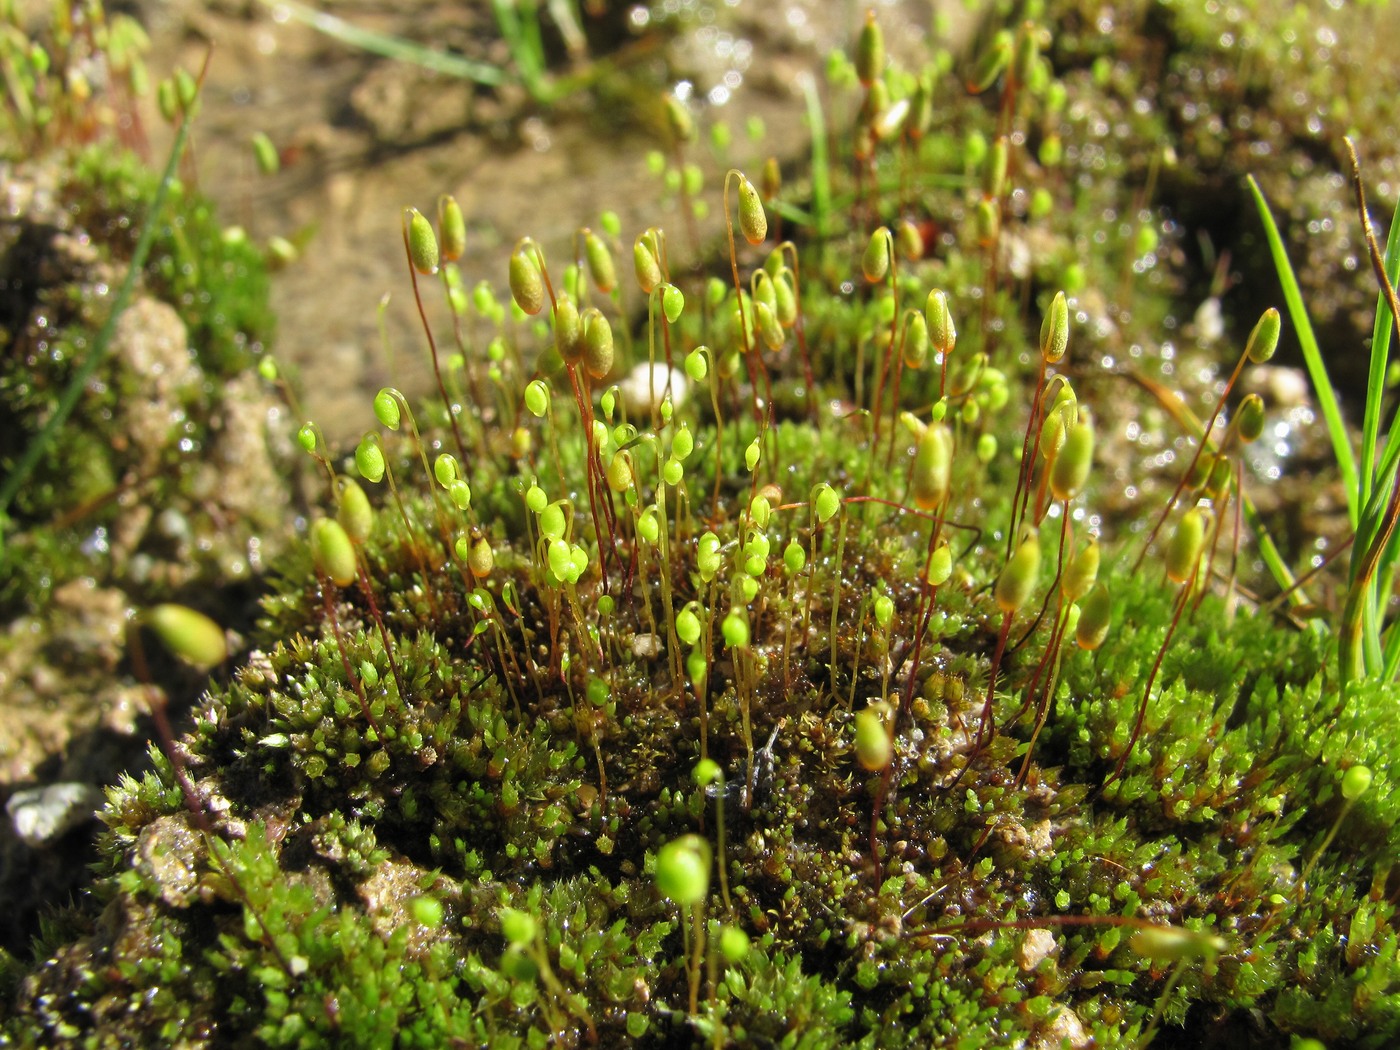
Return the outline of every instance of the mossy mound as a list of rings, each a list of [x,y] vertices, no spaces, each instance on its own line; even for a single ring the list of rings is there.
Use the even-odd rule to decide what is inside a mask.
[[[414,294],[452,319],[440,336],[446,404],[412,413],[397,390],[374,398],[375,427],[344,462],[326,455],[310,423],[300,436],[330,480],[326,512],[281,564],[252,653],[200,705],[191,732],[109,793],[99,874],[89,899],[50,918],[31,965],[5,960],[15,1011],[4,1032],[19,1045],[530,1046],[1000,1046],[1283,1045],[1293,1036],[1382,1048],[1400,1035],[1400,963],[1389,874],[1400,838],[1392,684],[1336,684],[1336,641],[1241,593],[1228,525],[1242,499],[1236,427],[1198,473],[1176,455],[1137,465],[1127,425],[1191,415],[1163,394],[1176,357],[1141,354],[1180,286],[1167,228],[1086,230],[1075,185],[1028,155],[1017,128],[1059,119],[1042,33],[1029,21],[996,41],[970,77],[937,56],[917,72],[886,67],[873,20],[851,60],[831,63],[841,107],[855,113],[847,180],[820,170],[810,195],[769,204],[801,241],[762,253],[768,219],[749,180],[732,171],[721,206],[745,236],[713,280],[684,278],[656,228],[631,243],[640,296],[616,288],[614,259],[628,248],[604,217],[555,268],[528,238],[511,252],[509,289],[460,289],[447,262],[438,295],[424,222],[409,213]],[[1100,504],[1165,468],[1191,476],[1182,508],[1145,498],[1126,536],[1109,535]],[[1000,103],[964,102],[936,133],[920,106],[973,78]],[[1128,399],[1118,354],[1155,398]],[[1104,568],[1090,574],[1085,536],[1101,533]],[[1142,536],[1160,512],[1169,526],[1155,546]]]

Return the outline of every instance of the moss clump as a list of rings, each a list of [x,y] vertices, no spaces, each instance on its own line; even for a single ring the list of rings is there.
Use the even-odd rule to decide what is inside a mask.
[[[110,791],[101,868],[91,899],[56,924],[28,972],[12,964],[16,1012],[6,1032],[20,1044],[352,1045],[1137,1046],[1161,1031],[1193,1044],[1250,1030],[1267,1046],[1295,1035],[1384,1047],[1400,1030],[1400,967],[1388,881],[1398,836],[1392,686],[1371,682],[1337,697],[1334,640],[1241,606],[1224,542],[1162,576],[1163,543],[1133,572],[1139,539],[1108,536],[1097,502],[1136,474],[1109,478],[1104,460],[1124,456],[1119,426],[1138,412],[1088,366],[1165,314],[1160,282],[1128,280],[1114,325],[1014,264],[1014,243],[1073,244],[1073,193],[999,132],[1056,116],[1038,28],[1024,23],[996,44],[982,76],[1002,105],[965,105],[944,128],[893,125],[885,107],[945,81],[938,59],[918,71],[849,69],[853,183],[840,185],[850,233],[797,246],[732,248],[727,280],[684,281],[654,231],[636,241],[647,311],[590,287],[581,265],[553,268],[529,239],[512,254],[513,293],[482,286],[470,299],[443,276],[463,360],[443,377],[453,403],[410,416],[394,392],[376,398],[377,429],[352,460],[380,498],[371,523],[327,464],[357,571],[333,571],[304,545],[283,561],[255,650],[231,680],[212,688],[179,748]],[[1097,649],[1074,644],[1076,608],[1058,579],[1088,533],[1101,532],[1113,624]],[[716,869],[699,901],[655,877],[663,846],[701,835]],[[1094,408],[1100,455],[1082,493],[1047,462]],[[618,373],[591,377],[577,317],[596,307],[616,319]],[[860,761],[855,722],[871,704],[889,712],[890,756]],[[1207,471],[1186,502],[1224,521],[1239,493]],[[905,351],[911,314],[929,303],[941,358]],[[919,208],[950,218],[937,253],[920,249]],[[1359,800],[1339,798],[1343,773],[1364,763],[1373,779]],[[775,217],[801,219],[798,202],[769,203]],[[750,199],[740,229],[762,243]],[[1043,189],[1052,208],[1018,208]]]

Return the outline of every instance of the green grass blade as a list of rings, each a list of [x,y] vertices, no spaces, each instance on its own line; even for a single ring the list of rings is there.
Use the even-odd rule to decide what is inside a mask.
[[[1330,438],[1347,498],[1349,522],[1354,529],[1358,524],[1360,507],[1358,473],[1355,457],[1351,448],[1334,389],[1327,374],[1324,361],[1309,319],[1295,275],[1270,209],[1256,181],[1251,174],[1247,179],[1263,224],[1270,251],[1279,277],[1289,314],[1297,333],[1304,359]]]
[[[259,0],[266,8],[284,10],[299,21],[343,43],[391,59],[408,63],[487,86],[499,86],[508,80],[506,73],[498,67],[423,46],[410,41],[360,28],[336,16],[322,12],[294,0]]]
[[[1375,482],[1373,471],[1375,452],[1382,416],[1382,403],[1393,319],[1387,298],[1382,290],[1378,296],[1372,340],[1361,452],[1361,481],[1363,488],[1363,504]],[[1400,281],[1400,198],[1391,221],[1384,257],[1384,269],[1393,285]],[[1400,446],[1400,428],[1392,428],[1386,443],[1388,452],[1392,445]]]
[[[802,80],[802,88],[806,102],[808,126],[812,139],[812,214],[814,218],[816,235],[819,241],[825,239],[829,229],[831,202],[831,188],[828,145],[825,119],[815,78],[806,75]]]

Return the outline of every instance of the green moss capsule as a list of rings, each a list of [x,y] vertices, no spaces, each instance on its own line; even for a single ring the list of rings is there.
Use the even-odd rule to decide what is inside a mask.
[[[945,358],[952,353],[956,345],[957,333],[951,314],[946,293],[940,289],[933,289],[927,296],[924,312],[933,349]]]
[[[1166,571],[1169,579],[1177,583],[1185,583],[1193,576],[1203,549],[1209,522],[1208,514],[1200,508],[1193,508],[1182,517],[1176,527],[1166,553]]]
[[[664,844],[657,852],[655,870],[657,885],[661,893],[683,908],[703,901],[708,893],[712,856],[711,847],[706,840],[695,834],[688,834]]]
[[[345,529],[335,519],[319,518],[312,524],[310,536],[313,561],[318,571],[330,579],[338,586],[347,586],[356,578],[356,557],[353,544]]]
[[[257,167],[261,174],[269,176],[277,173],[280,168],[280,159],[277,149],[267,134],[259,130],[251,136],[251,144]]]
[[[856,713],[855,720],[855,749],[858,762],[866,771],[879,772],[889,766],[893,756],[893,747],[886,724],[886,713],[883,704],[874,704]]]
[[[979,94],[988,89],[1007,68],[1010,64],[1013,56],[1014,42],[1013,34],[1008,30],[1000,30],[988,48],[978,59],[966,82],[967,91],[972,94]]]
[[[1015,613],[1027,603],[1036,584],[1039,572],[1041,556],[1038,540],[1031,535],[1018,546],[1002,570],[996,582],[994,594],[997,605],[1006,614]]]
[[[1091,420],[1085,416],[1069,428],[1062,446],[1055,457],[1050,476],[1050,485],[1053,496],[1059,500],[1072,499],[1083,488],[1092,467],[1094,446],[1094,430]]]
[[[617,285],[616,271],[612,255],[606,243],[588,227],[582,230],[585,260],[590,278],[597,289],[604,294],[610,294]]]
[[[473,575],[479,579],[489,576],[494,568],[494,550],[487,537],[477,534],[471,544],[468,560],[468,566]]]
[[[887,227],[881,226],[870,237],[862,258],[862,269],[866,282],[876,283],[884,279],[888,272],[890,256],[893,245],[891,234]]]
[[[983,169],[983,192],[986,197],[994,199],[1000,198],[1004,192],[1009,160],[1009,145],[1006,135],[999,135],[994,139]]]
[[[464,254],[466,247],[466,227],[465,220],[461,207],[451,194],[441,194],[437,202],[437,212],[441,258],[446,262],[455,262]]]
[[[882,33],[872,8],[868,12],[857,41],[854,64],[856,75],[862,86],[868,89],[880,76],[885,64],[885,48]]]
[[[664,279],[655,248],[654,238],[648,233],[642,233],[634,242],[633,250],[634,272],[639,285],[643,293],[649,295]]]
[[[949,429],[944,423],[937,422],[927,425],[917,443],[912,477],[912,492],[916,505],[923,510],[934,510],[943,504],[948,494],[951,476],[952,437]]]
[[[143,616],[144,622],[151,627],[166,648],[174,655],[200,670],[208,670],[224,662],[227,657],[227,640],[223,629],[209,617],[186,606],[172,603],[164,603],[148,609]]]
[[[608,485],[614,492],[623,493],[632,487],[634,477],[630,454],[625,451],[619,451],[613,455],[606,469],[606,477]]]
[[[583,328],[579,312],[573,300],[565,294],[561,293],[556,300],[553,313],[555,348],[561,359],[571,364],[579,363],[583,355]]]
[[[584,312],[582,320],[583,332],[583,360],[585,370],[592,379],[601,380],[611,372],[614,361],[614,344],[611,326],[606,316],[596,308],[590,307]]]
[[[383,479],[386,469],[386,463],[382,448],[379,443],[377,434],[367,432],[358,444],[355,453],[355,461],[358,472],[364,479],[373,483],[378,483]]]
[[[1240,441],[1246,444],[1252,443],[1262,435],[1265,423],[1265,406],[1261,395],[1251,393],[1241,401],[1236,411],[1236,424]]]
[[[337,519],[355,544],[364,544],[368,539],[373,529],[374,513],[367,496],[362,487],[351,478],[342,475],[338,480],[340,498],[337,513]]]
[[[928,327],[924,314],[918,311],[910,311],[907,316],[902,352],[905,367],[914,370],[922,369],[927,361],[930,345],[930,339]]]
[[[511,254],[508,266],[508,279],[512,297],[517,306],[527,315],[537,315],[543,307],[545,292],[542,275],[535,257],[533,247],[523,240]]]
[[[1276,308],[1270,307],[1263,313],[1251,332],[1246,344],[1245,354],[1252,363],[1259,364],[1267,362],[1273,355],[1277,347],[1281,331],[1281,316]]]
[[[1069,319],[1067,302],[1064,291],[1057,292],[1043,321],[1040,336],[1040,346],[1042,357],[1046,364],[1054,364],[1061,360],[1067,351],[1069,332]]]
[[[1097,582],[1080,604],[1080,616],[1075,630],[1076,644],[1084,650],[1093,651],[1101,647],[1106,638],[1111,625],[1112,602],[1110,594],[1104,582]]]
[[[1094,587],[1100,565],[1101,553],[1097,539],[1091,539],[1087,545],[1073,556],[1065,567],[1062,585],[1066,597],[1071,601],[1079,601]]]
[[[908,261],[913,262],[922,258],[925,250],[923,237],[917,225],[906,219],[897,224],[895,232],[895,246],[900,255]]]
[[[760,244],[766,239],[768,226],[762,200],[758,192],[749,180],[740,173],[738,190],[739,194],[739,220],[741,231],[748,242],[752,245]]]
[[[1348,802],[1354,802],[1369,790],[1373,779],[1371,770],[1366,765],[1354,765],[1346,770],[1341,779],[1341,792],[1344,799]]]
[[[436,274],[439,263],[439,246],[430,222],[415,208],[410,207],[405,210],[408,226],[408,243],[410,259],[414,268],[419,274],[426,275]]]

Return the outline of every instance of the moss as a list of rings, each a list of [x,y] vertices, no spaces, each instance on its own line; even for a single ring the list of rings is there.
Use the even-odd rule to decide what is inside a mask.
[[[637,365],[648,345],[691,370],[690,398],[628,408],[552,355],[553,329],[487,302],[456,318],[502,350],[451,380],[487,392],[501,420],[426,408],[422,455],[452,454],[457,466],[425,469],[410,429],[381,437],[398,494],[378,496],[356,583],[337,588],[301,549],[282,560],[251,655],[230,680],[215,683],[175,751],[110,791],[100,873],[91,897],[35,954],[6,1033],[22,1045],[475,1045],[1138,1046],[1152,1034],[1198,1043],[1248,1024],[1266,1046],[1300,1035],[1377,1047],[1395,1040],[1400,970],[1389,874],[1398,834],[1392,686],[1370,682],[1341,704],[1330,637],[1286,626],[1221,582],[1204,593],[1160,579],[1155,555],[1133,572],[1139,534],[1111,535],[1098,502],[1139,474],[1109,475],[1133,450],[1105,449],[1086,494],[1051,508],[1029,418],[1039,390],[1040,316],[1051,290],[1010,264],[1011,245],[1044,242],[1057,260],[1083,235],[1077,205],[1034,218],[1008,198],[993,244],[978,243],[972,135],[994,134],[996,115],[970,103],[923,143],[887,144],[844,194],[849,232],[801,247],[803,321],[766,349],[746,346],[725,284],[691,291],[679,317],[636,320],[558,272],[552,285],[611,310]],[[1177,280],[1135,280],[1098,258],[1082,268],[1091,286],[1072,314],[1068,376],[1104,431],[1153,410],[1092,379],[1090,362],[1153,333]],[[1099,651],[1073,645],[1052,575],[1077,542],[1066,526],[1104,534],[1114,627]],[[888,285],[854,277],[871,225],[904,217],[912,178],[925,209],[952,217],[937,256],[900,260]],[[886,372],[884,354],[904,312],[944,285],[960,332],[951,367]],[[693,832],[713,843],[716,871],[703,902],[683,912],[659,892],[653,874],[660,847]],[[854,717],[874,700],[893,710],[893,760],[872,771],[856,760]],[[911,486],[917,431],[941,419],[953,437],[949,476]],[[1026,601],[996,582],[1021,531],[1038,533],[1043,562]],[[1183,955],[1164,959],[1133,936],[1145,926],[1170,926]],[[1339,775],[1359,763],[1374,774],[1369,792],[1344,809]],[[1072,192],[1018,153],[1017,185]],[[533,379],[550,391],[549,412],[519,408]],[[1131,299],[1108,320],[1091,308],[1115,288]],[[938,540],[949,542],[952,568],[929,580]],[[752,947],[731,957],[716,947],[736,927]],[[696,784],[701,756],[719,764],[719,782]],[[743,248],[733,264],[748,274],[766,258]],[[1153,517],[1163,497],[1150,487],[1136,519]]]

